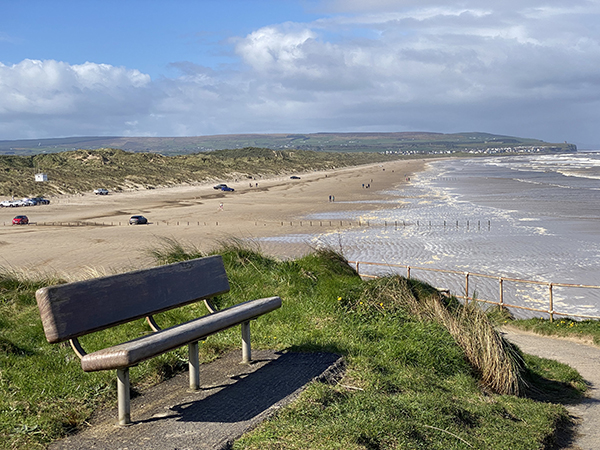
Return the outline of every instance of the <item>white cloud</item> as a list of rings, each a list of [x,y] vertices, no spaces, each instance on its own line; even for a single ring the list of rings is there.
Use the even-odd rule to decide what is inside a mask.
[[[150,77],[136,70],[129,70],[125,68],[87,62],[80,65],[70,65],[66,63],[52,60],[26,60],[9,66],[0,64],[0,131],[4,136],[16,131],[20,133],[19,137],[34,137],[64,135],[99,134],[111,133],[111,129],[122,121],[116,118],[128,117],[148,113],[152,95],[148,88],[151,83]]]
[[[87,63],[79,65],[70,65],[66,63],[54,61],[25,60],[18,64],[7,66],[0,63],[0,114],[34,114],[38,115],[55,114],[67,114],[76,112],[79,107],[92,108],[103,105],[108,105],[125,107],[137,89],[142,89],[150,83],[150,77],[135,70],[128,70],[104,64]]]
[[[317,36],[311,29],[300,27],[292,27],[288,31],[287,27],[265,27],[252,33],[238,43],[237,47],[237,51],[254,70],[261,72],[274,69],[285,70],[293,69],[296,65],[297,61],[305,59],[305,45]]]
[[[475,130],[536,137],[548,140],[600,142],[593,134],[599,118],[600,84],[600,31],[596,25],[600,11],[599,3],[575,0],[567,5],[559,0],[481,1],[442,2],[438,1],[346,0],[323,3],[329,15],[313,22],[272,24],[231,40],[241,65],[224,70],[210,69],[190,61],[171,62],[169,66],[178,70],[181,76],[154,80],[137,70],[92,63],[72,65],[63,62],[26,60],[11,66],[0,64],[0,134],[20,137],[94,134],[187,135],[246,132],[290,132],[372,130],[386,131],[425,130],[445,132]]]

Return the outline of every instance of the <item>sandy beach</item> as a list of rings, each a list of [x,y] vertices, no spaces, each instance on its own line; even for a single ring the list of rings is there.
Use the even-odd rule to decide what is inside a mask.
[[[405,160],[325,171],[299,174],[300,180],[284,176],[269,179],[241,180],[221,180],[236,190],[231,193],[213,189],[213,183],[113,193],[105,196],[97,196],[90,192],[83,195],[53,198],[50,205],[0,209],[0,266],[3,270],[48,273],[56,273],[69,279],[77,279],[89,273],[110,273],[147,267],[155,264],[147,250],[160,246],[166,237],[207,252],[216,247],[218,242],[232,237],[244,239],[299,233],[314,234],[323,233],[339,227],[340,223],[299,224],[306,215],[327,211],[374,210],[382,207],[379,201],[387,198],[385,191],[406,182],[406,178],[424,169],[424,160]],[[260,246],[265,253],[281,257],[297,257],[310,250],[306,244]],[[134,214],[146,216],[150,224],[130,226],[127,219]],[[31,225],[11,225],[12,218],[19,214],[27,214]]]

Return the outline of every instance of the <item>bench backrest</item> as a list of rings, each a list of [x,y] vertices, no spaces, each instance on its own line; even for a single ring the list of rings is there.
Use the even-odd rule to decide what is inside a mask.
[[[181,306],[203,299],[212,297],[229,291],[229,284],[221,256],[216,255],[143,270],[89,280],[41,288],[35,293],[47,340],[51,343],[60,342]]]

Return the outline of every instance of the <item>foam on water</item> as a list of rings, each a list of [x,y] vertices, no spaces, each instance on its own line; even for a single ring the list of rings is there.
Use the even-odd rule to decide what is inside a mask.
[[[308,216],[307,220],[347,220],[369,222],[369,226],[314,236],[298,235],[268,238],[285,242],[310,240],[314,246],[320,244],[343,249],[344,255],[351,260],[447,269],[546,282],[600,285],[598,262],[600,255],[600,192],[600,154],[545,155],[441,161],[431,163],[429,169],[412,177],[411,185],[391,193],[396,199],[380,203],[386,207],[380,210],[325,213]],[[600,315],[600,290],[582,292],[556,287],[554,296],[555,308],[571,313]],[[506,296],[518,304],[547,308],[548,286],[518,285],[506,288]],[[462,280],[446,274],[421,272],[415,275],[439,287],[448,287],[458,293],[463,293]],[[470,284],[470,295],[476,290],[481,298],[497,297],[498,281],[494,279],[483,279]],[[388,273],[393,269],[371,267],[373,272]]]

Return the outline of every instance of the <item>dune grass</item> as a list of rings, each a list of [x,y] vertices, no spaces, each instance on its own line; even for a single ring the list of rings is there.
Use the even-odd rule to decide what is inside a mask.
[[[578,373],[561,364],[519,355],[519,351],[502,340],[480,310],[463,308],[456,300],[443,298],[429,285],[397,276],[364,282],[338,253],[328,250],[318,251],[297,260],[278,261],[233,241],[224,244],[217,252],[223,255],[232,291],[214,300],[219,308],[251,299],[276,295],[282,296],[284,307],[258,319],[252,329],[253,347],[300,351],[330,351],[344,356],[346,364],[342,379],[332,384],[313,382],[295,403],[236,443],[234,448],[345,448],[518,449],[549,448],[559,428],[569,423],[564,407],[541,398],[532,399],[528,392],[561,392],[560,402],[574,401],[584,388]],[[28,281],[10,274],[0,275],[0,448],[42,448],[49,442],[81,428],[99,405],[114,407],[116,403],[114,372],[84,373],[70,347],[46,344],[34,299],[35,288],[60,280]],[[134,391],[139,391],[187,368],[184,348],[143,363],[130,371]],[[142,335],[149,329],[141,320],[80,339],[84,347],[90,351]],[[239,349],[239,330],[229,330],[213,335],[200,345],[201,360],[207,362],[232,349]],[[197,251],[167,240],[164,247],[156,250],[157,262],[166,263],[201,256]],[[207,313],[202,303],[157,315],[156,320],[165,326]]]
[[[18,197],[88,192],[100,187],[117,191],[125,189],[140,189],[217,180],[223,181],[240,180],[308,171],[323,170],[393,160],[399,157],[375,153],[331,153],[296,150],[273,150],[262,148],[246,148],[173,156],[165,156],[154,153],[134,153],[116,149],[107,148],[95,150],[78,150],[28,156],[0,155],[0,196],[13,196]],[[41,171],[48,175],[48,183],[35,183],[33,174]]]

